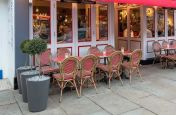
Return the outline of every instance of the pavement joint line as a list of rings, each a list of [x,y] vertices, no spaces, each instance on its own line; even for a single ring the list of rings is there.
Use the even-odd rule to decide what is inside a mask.
[[[120,93],[116,93],[116,95],[118,95],[123,98],[134,104],[138,105],[140,107],[138,108],[143,108],[151,112],[156,115],[157,115],[157,114],[150,110],[137,103],[133,102],[135,101],[130,100],[127,98],[121,95],[118,94]],[[151,96],[152,96],[152,95],[151,94]],[[149,97],[149,96],[148,95],[148,97]],[[137,108],[136,107],[136,109],[137,109]]]
[[[96,105],[98,106],[106,112],[110,114],[110,115],[114,115],[108,111],[104,108],[94,101],[89,97],[85,97]]]
[[[16,101],[16,103],[22,115],[25,115],[22,110],[16,98],[15,97],[13,90],[12,92],[13,96]]]

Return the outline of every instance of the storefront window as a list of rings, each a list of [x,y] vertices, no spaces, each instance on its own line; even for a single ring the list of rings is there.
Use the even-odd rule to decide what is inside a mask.
[[[147,23],[147,38],[150,38],[155,37],[155,9],[153,8],[148,8],[146,9]]]
[[[96,24],[97,38],[96,36],[97,40],[98,41],[103,41],[108,39],[108,5],[102,5],[98,4],[100,5],[97,4],[96,15]]]
[[[121,10],[118,10],[118,36],[121,37],[128,37],[127,30],[127,10],[125,9]]]
[[[57,2],[57,39],[58,43],[71,43],[72,41],[72,3],[67,3]]]
[[[50,1],[48,0],[49,1],[33,0],[33,37],[35,38],[39,38],[39,37],[45,40],[49,43],[50,43]]]
[[[158,25],[157,23],[158,27],[158,37],[164,37],[165,35],[165,10],[161,8],[158,8],[158,19],[157,17],[158,21]]]
[[[168,10],[168,36],[174,36],[174,10]]]
[[[140,8],[131,8],[130,11],[130,35],[131,37],[135,37],[139,38],[140,36]]]
[[[78,41],[81,42],[91,41],[91,13],[90,4],[78,4]]]

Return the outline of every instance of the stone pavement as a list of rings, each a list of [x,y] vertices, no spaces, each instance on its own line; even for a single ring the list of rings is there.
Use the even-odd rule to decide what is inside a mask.
[[[139,77],[134,76],[132,80],[132,84],[130,85],[128,80],[124,80],[124,86],[117,80],[113,80],[111,89],[108,89],[108,86],[104,83],[101,82],[97,84],[98,90],[98,94],[96,94],[95,90],[91,87],[83,89],[83,97],[78,98],[75,91],[68,91],[64,92],[63,101],[59,104],[59,94],[58,89],[54,95],[49,95],[48,106],[45,111],[34,113],[28,112],[28,105],[22,102],[22,97],[17,91],[9,90],[0,91],[0,115],[59,115],[175,115],[176,113],[176,69],[161,69],[159,65],[149,65],[141,67],[142,76],[144,77],[142,82]]]

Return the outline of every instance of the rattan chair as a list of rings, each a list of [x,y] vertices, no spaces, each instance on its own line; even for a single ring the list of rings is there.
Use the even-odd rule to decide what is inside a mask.
[[[105,51],[105,52],[110,54],[114,52],[115,52],[115,48],[111,45],[107,45],[107,47],[106,45],[103,51]]]
[[[129,73],[130,83],[131,85],[131,80],[132,74],[133,72],[134,74],[135,70],[141,79],[142,81],[142,79],[139,68],[140,66],[140,61],[142,57],[142,51],[143,50],[138,49],[134,50],[130,56],[130,58],[129,62],[125,62],[127,61],[123,62],[122,66],[124,69],[125,70]]]
[[[58,68],[55,68],[51,66],[51,54],[50,50],[46,50],[46,51],[39,55],[40,60],[38,60],[38,65],[41,65],[37,68],[38,70],[40,66],[40,70],[41,74],[50,74],[58,71]]]
[[[67,48],[58,48],[57,51],[57,56],[60,57],[58,56],[63,57],[65,57],[66,54],[71,55],[71,53],[69,49]]]
[[[78,75],[80,79],[80,97],[81,95],[83,86],[87,81],[87,83],[91,83],[94,87],[97,93],[97,91],[96,84],[94,78],[95,73],[96,69],[97,61],[97,57],[93,55],[89,55],[85,57],[80,61],[80,72],[79,70]]]
[[[68,57],[70,58],[66,58],[60,65],[60,73],[56,74],[53,75],[53,78],[55,78],[57,82],[59,87],[60,87],[60,100],[59,100],[61,103],[64,87],[65,89],[66,85],[70,84],[71,86],[75,87],[77,94],[79,97],[79,93],[77,88],[76,81],[75,81],[78,69],[79,62],[77,58],[73,57]]]
[[[88,54],[92,54],[95,55],[99,53],[101,53],[101,51],[95,46],[93,46],[88,49]]]
[[[165,56],[167,55],[163,54],[162,53],[162,47],[158,41],[154,41],[152,45],[152,47],[155,57],[153,61],[153,63],[154,65],[156,61],[158,58],[161,64],[161,66],[165,65],[163,63],[166,61]]]
[[[120,80],[122,85],[123,85],[123,82],[120,75],[121,73],[121,66],[123,58],[123,56],[121,52],[117,51],[113,52],[115,53],[112,53],[110,57],[108,57],[108,65],[100,64],[97,66],[98,68],[104,72],[105,72],[106,76],[107,74],[109,86],[107,87],[110,88],[111,86],[111,82],[113,75],[114,74],[118,75],[115,77],[119,77]]]

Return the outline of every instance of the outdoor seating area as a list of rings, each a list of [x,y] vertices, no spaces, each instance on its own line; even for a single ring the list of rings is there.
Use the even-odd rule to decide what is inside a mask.
[[[142,51],[139,49],[134,50],[133,52],[125,51],[116,51],[114,47],[110,45],[108,45],[104,48],[103,52],[96,47],[90,47],[87,52],[87,56],[82,57],[78,56],[71,56],[71,54],[68,49],[64,48],[60,48],[57,53],[57,57],[53,58],[50,55],[49,49],[45,52],[41,54],[41,60],[40,64],[42,63],[43,66],[41,66],[42,73],[40,74],[49,75],[52,79],[51,87],[53,85],[57,85],[60,90],[60,102],[61,102],[64,89],[67,87],[72,87],[76,90],[77,96],[81,96],[83,88],[87,86],[93,86],[97,91],[96,85],[99,81],[103,81],[108,84],[108,88],[111,88],[111,81],[115,79],[112,78],[119,79],[120,81],[123,86],[122,73],[125,73],[125,76],[129,77],[130,83],[131,85],[132,73],[136,72],[142,80],[142,78],[139,69],[140,65],[140,61],[142,56]],[[125,57],[129,58],[129,60],[124,60],[124,56]]]
[[[163,40],[161,45],[158,41],[153,42],[152,47],[153,47],[153,51],[155,55],[155,57],[153,63],[154,65],[156,61],[158,59],[160,61],[161,65],[162,68],[166,68],[170,66],[168,65],[170,65],[174,66],[176,63],[176,40],[172,40],[170,43],[164,40]]]

